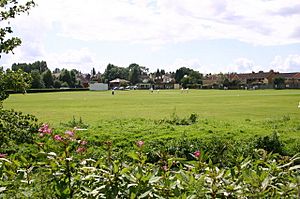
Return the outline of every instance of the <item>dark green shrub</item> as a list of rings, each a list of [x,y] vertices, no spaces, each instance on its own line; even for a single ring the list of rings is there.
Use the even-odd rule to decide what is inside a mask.
[[[6,110],[0,109],[0,153],[8,153],[8,154],[17,152],[20,145],[24,144],[25,143],[33,143],[34,139],[34,135],[37,131],[38,130],[38,126],[37,119],[33,116],[28,114],[24,114],[21,112],[17,112],[13,110]]]
[[[284,155],[284,145],[282,141],[280,139],[277,133],[275,132],[270,136],[259,137],[256,141],[255,145],[256,148],[260,148],[265,150],[269,152],[279,153],[280,154]]]
[[[82,118],[80,116],[79,120],[76,120],[75,116],[73,116],[72,120],[68,121],[69,122],[63,123],[61,122],[60,124],[65,127],[72,128],[88,128],[89,125],[83,122]]]

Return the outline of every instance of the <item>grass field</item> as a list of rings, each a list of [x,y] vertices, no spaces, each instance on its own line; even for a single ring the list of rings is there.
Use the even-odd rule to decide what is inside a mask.
[[[293,162],[287,163],[288,158],[300,153],[300,110],[298,106],[300,99],[300,90],[260,90],[256,91],[190,90],[188,94],[177,90],[162,90],[158,93],[146,91],[117,91],[113,97],[109,91],[101,92],[76,92],[21,94],[12,95],[3,103],[6,110],[10,108],[37,116],[40,122],[47,122],[52,130],[52,136],[46,135],[42,136],[33,129],[34,144],[19,144],[10,148],[14,157],[22,156],[21,161],[15,161],[19,167],[12,167],[2,184],[7,187],[7,176],[16,176],[10,182],[15,190],[7,192],[13,196],[20,192],[28,195],[27,190],[35,194],[37,190],[43,190],[37,198],[44,198],[45,194],[52,195],[60,190],[64,193],[69,182],[76,182],[70,186],[89,194],[97,190],[103,191],[117,190],[117,193],[122,193],[132,187],[140,184],[150,191],[149,186],[154,186],[152,181],[162,180],[154,185],[164,192],[170,192],[170,187],[182,186],[186,184],[188,191],[197,188],[194,193],[209,193],[207,190],[231,190],[234,185],[239,198],[241,190],[249,190],[249,186],[256,189],[250,193],[260,193],[265,184],[269,184],[258,198],[266,198],[264,194],[272,190],[277,190],[279,198],[284,196],[282,190],[291,194],[295,198],[299,192],[297,179],[299,172],[299,163],[295,167]],[[17,133],[23,142],[24,129],[10,132],[10,122],[14,121],[18,126],[21,122],[4,118],[0,122],[5,128],[4,135],[8,134],[15,138]],[[78,120],[80,116],[88,126],[83,130],[75,131],[75,138],[65,134],[65,130],[72,130],[76,127],[83,127],[77,124],[70,125],[73,115]],[[29,173],[24,181],[18,182],[22,178],[16,174],[23,170]],[[137,141],[143,141],[143,147],[137,147]],[[194,155],[196,151],[201,154],[197,161]],[[28,175],[33,183],[25,183],[28,179]],[[80,147],[85,153],[76,152]],[[267,155],[261,149],[273,153]],[[6,163],[3,171],[10,167]],[[80,140],[88,141],[84,145]],[[106,198],[117,198],[110,195]],[[151,175],[160,177],[150,178]],[[1,147],[3,151],[8,147]],[[43,152],[38,153],[37,148]],[[101,183],[107,183],[104,187]],[[25,190],[22,186],[28,186]]]
[[[49,122],[56,125],[67,120],[71,120],[74,115],[77,118],[81,117],[84,121],[91,125],[96,125],[103,120],[128,119],[144,118],[145,119],[160,119],[168,117],[173,113],[181,117],[194,113],[198,114],[200,118],[206,118],[227,121],[244,121],[245,119],[258,120],[281,117],[287,115],[295,119],[300,119],[300,109],[297,107],[300,100],[300,90],[263,90],[251,91],[229,90],[225,91],[221,90],[190,90],[189,93],[182,93],[178,90],[162,90],[158,93],[151,93],[148,91],[117,91],[113,97],[110,91],[98,92],[85,91],[80,92],[42,93],[28,94],[24,95],[20,94],[11,95],[4,103],[4,107],[8,109],[12,108],[19,111],[32,114],[38,117],[40,121]]]

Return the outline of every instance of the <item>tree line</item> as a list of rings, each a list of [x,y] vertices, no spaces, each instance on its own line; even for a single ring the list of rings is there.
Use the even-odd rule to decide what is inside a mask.
[[[167,76],[172,79],[173,79],[172,83],[177,83],[182,85],[185,87],[188,85],[201,85],[202,83],[203,75],[199,72],[192,69],[186,67],[182,67],[176,70],[176,72],[167,72],[163,69],[157,69],[157,71],[150,73],[148,68],[135,63],[130,64],[128,67],[120,67],[112,64],[108,64],[103,74],[96,71],[94,67],[89,74],[83,74],[79,71],[75,69],[69,70],[64,68],[62,69],[57,68],[52,71],[48,68],[46,61],[37,61],[33,63],[15,63],[11,66],[12,71],[16,71],[21,70],[31,75],[32,79],[31,88],[35,89],[44,88],[59,88],[63,87],[76,88],[80,88],[84,86],[82,80],[86,80],[88,82],[95,82],[106,83],[117,78],[124,79],[129,81],[131,85],[135,85],[139,83],[148,83],[153,84],[161,82],[163,77]]]
[[[78,88],[82,87],[80,80],[77,79],[77,75],[79,74],[79,71],[75,70],[76,69],[68,70],[63,68],[63,69],[56,68],[53,72],[49,69],[46,62],[44,61],[37,61],[33,63],[17,63],[19,64],[14,63],[11,67],[12,71],[16,71],[21,70],[31,75],[32,79],[31,84],[31,88],[35,89],[42,88],[58,88],[65,87],[74,88]]]

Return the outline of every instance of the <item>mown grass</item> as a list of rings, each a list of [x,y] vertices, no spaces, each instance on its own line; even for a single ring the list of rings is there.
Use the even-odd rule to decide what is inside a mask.
[[[113,97],[109,91],[101,92],[79,92],[45,93],[20,95],[20,94],[13,95],[3,104],[6,109],[10,108],[37,116],[41,122],[47,122],[58,131],[62,131],[66,127],[61,124],[72,120],[73,115],[78,122],[80,116],[84,123],[89,125],[88,130],[79,133],[95,145],[101,146],[106,140],[113,140],[115,147],[129,148],[134,145],[136,140],[142,140],[154,142],[165,143],[186,138],[190,140],[197,139],[209,140],[214,139],[247,141],[277,133],[285,145],[285,151],[293,154],[300,151],[300,110],[297,106],[300,100],[300,90],[270,90],[248,91],[196,90],[192,90],[187,93],[182,93],[177,90],[162,90],[158,93],[146,91],[117,91]],[[190,125],[180,125],[170,124],[161,120],[166,119],[183,118],[188,117],[195,112],[198,116],[198,121]]]
[[[190,90],[189,93],[182,93],[178,90],[161,90],[159,93],[146,91],[117,91],[113,97],[110,91],[98,92],[93,92],[89,91],[81,92],[43,93],[28,94],[24,95],[20,94],[11,95],[4,103],[4,107],[8,109],[12,108],[16,110],[35,115],[42,121],[46,121],[56,126],[61,122],[72,119],[73,115],[77,118],[81,117],[85,122],[94,126],[105,120],[111,121],[117,119],[121,120],[142,118],[156,120],[167,117],[174,113],[181,117],[186,116],[192,113],[196,113],[202,118],[214,119],[223,121],[240,122],[246,119],[255,120],[261,120],[278,118],[287,115],[295,119],[300,119],[300,111],[297,107],[300,100],[300,90],[264,90],[252,91],[230,90],[226,91],[220,90]]]

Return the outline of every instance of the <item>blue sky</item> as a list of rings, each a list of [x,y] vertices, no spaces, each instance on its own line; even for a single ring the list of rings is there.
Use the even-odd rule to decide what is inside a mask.
[[[266,71],[272,69],[282,72],[293,72],[300,71],[300,2],[293,0],[173,0],[53,0],[35,0],[38,6],[31,10],[29,16],[23,15],[10,22],[15,30],[14,34],[22,38],[23,44],[15,50],[13,55],[3,55],[0,62],[5,67],[9,67],[14,63],[33,62],[39,60],[46,60],[49,68],[75,68],[83,72],[90,72],[93,67],[98,71],[103,72],[108,63],[126,67],[133,62],[148,67],[152,72],[159,68],[168,71],[174,71],[180,67],[185,66],[198,70],[203,73]]]

